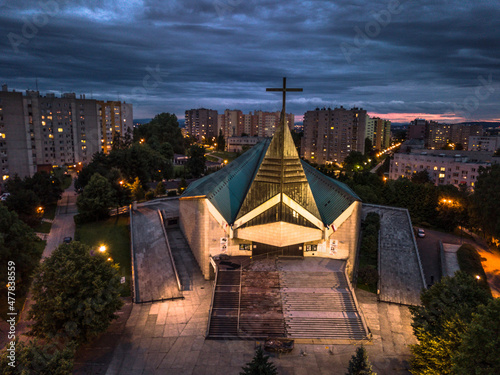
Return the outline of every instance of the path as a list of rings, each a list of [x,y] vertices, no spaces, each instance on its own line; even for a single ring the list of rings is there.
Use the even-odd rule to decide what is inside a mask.
[[[75,230],[74,215],[77,214],[76,201],[77,195],[74,189],[74,179],[71,184],[63,193],[61,198],[58,202],[55,217],[49,234],[48,235],[46,245],[42,255],[41,261],[50,256],[55,249],[62,243],[65,237],[74,237]],[[27,319],[28,313],[34,302],[31,297],[31,292],[29,292],[26,299],[23,309],[20,315],[19,320],[16,326],[16,331],[18,338],[28,331],[29,323]],[[27,339],[24,335],[21,339],[25,340]]]

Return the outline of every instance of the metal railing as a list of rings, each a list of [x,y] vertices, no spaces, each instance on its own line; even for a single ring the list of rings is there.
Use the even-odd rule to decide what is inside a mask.
[[[214,262],[216,266],[215,267],[215,276],[212,293],[211,304],[210,302],[208,321],[206,333],[205,337],[208,337],[209,335],[210,328],[213,309],[213,307],[215,296],[216,286],[217,288],[218,272],[219,268],[217,264]]]
[[[175,263],[172,253],[167,234],[161,210],[157,210],[160,220],[161,225],[165,240],[167,248],[167,251],[169,255],[174,273],[179,291],[180,291],[182,295],[182,286],[180,280]]]

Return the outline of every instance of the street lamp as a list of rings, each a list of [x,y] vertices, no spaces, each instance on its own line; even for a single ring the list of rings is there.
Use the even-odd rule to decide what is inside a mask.
[[[107,249],[105,245],[101,245],[98,249],[101,253],[104,253]]]

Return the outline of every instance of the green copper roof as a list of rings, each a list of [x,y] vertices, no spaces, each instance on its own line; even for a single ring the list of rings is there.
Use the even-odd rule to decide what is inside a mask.
[[[222,169],[190,184],[182,195],[184,197],[205,195],[228,223],[233,223],[240,208],[257,170],[260,165],[271,140],[267,139],[259,143]]]
[[[311,166],[307,162],[302,161],[303,168],[312,191],[315,201],[320,213],[322,221],[326,225],[331,225],[355,200],[361,200],[348,186],[323,174]]]

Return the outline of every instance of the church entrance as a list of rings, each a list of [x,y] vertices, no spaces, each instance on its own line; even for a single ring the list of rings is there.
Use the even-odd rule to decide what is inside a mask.
[[[267,244],[253,242],[252,256],[255,256],[267,254],[279,256],[290,256],[303,257],[303,244],[297,244],[289,246],[281,247],[272,246]]]

